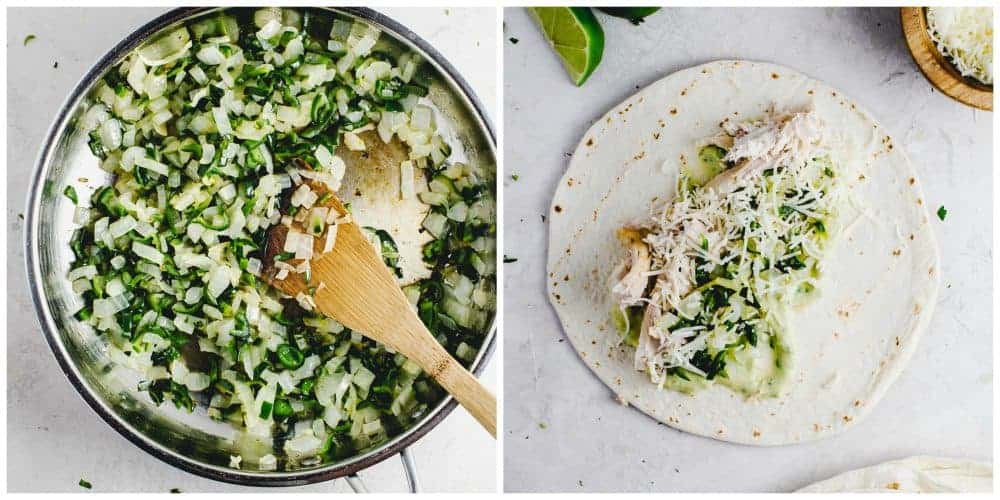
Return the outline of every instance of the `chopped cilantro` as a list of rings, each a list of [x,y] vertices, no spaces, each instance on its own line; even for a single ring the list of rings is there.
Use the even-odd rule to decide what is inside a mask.
[[[506,263],[510,263],[515,262],[519,259],[515,258],[509,257],[505,255],[504,258],[503,262]]]
[[[937,213],[938,218],[942,221],[944,221],[946,217],[948,212],[946,208],[943,205],[938,208]]]
[[[80,478],[78,485],[82,487],[88,489],[92,489],[92,484],[88,481],[85,479]]]
[[[24,38],[23,45],[26,46],[32,41],[36,39],[36,35],[32,34],[29,34]]]

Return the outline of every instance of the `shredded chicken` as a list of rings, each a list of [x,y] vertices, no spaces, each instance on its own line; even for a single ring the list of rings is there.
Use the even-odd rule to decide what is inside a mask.
[[[679,317],[691,319],[700,311],[700,298],[696,297],[697,273],[726,265],[735,259],[747,268],[743,272],[757,275],[759,261],[752,265],[746,257],[746,241],[751,221],[757,220],[753,189],[739,189],[757,183],[764,172],[777,166],[802,165],[815,156],[823,137],[823,124],[813,111],[778,114],[771,109],[764,120],[739,123],[728,122],[724,125],[725,137],[714,138],[729,145],[724,161],[735,166],[721,173],[700,189],[705,196],[680,196],[655,209],[653,220],[644,225],[621,228],[617,235],[628,252],[613,272],[612,299],[623,313],[630,307],[646,304],[634,359],[635,369],[649,373],[654,383],[661,383],[665,377],[664,368],[678,366],[701,375],[701,370],[691,365],[689,358],[706,345],[706,327],[692,326],[669,330]],[[816,200],[804,190],[799,197],[785,200],[787,205],[804,214],[810,211]],[[768,219],[770,234],[784,232],[782,219],[775,214]],[[814,244],[800,237],[796,244],[808,246]],[[810,254],[819,254],[818,250],[808,248]]]
[[[813,152],[822,135],[822,123],[814,113],[809,111],[776,116],[773,110],[769,112],[771,119],[765,121],[736,123],[728,122],[724,125],[726,132],[734,137],[733,144],[723,161],[735,163],[736,166],[718,175],[705,185],[704,189],[713,189],[725,192],[730,191],[752,179],[765,170],[779,164],[788,164],[806,160],[804,156]]]
[[[647,287],[650,275],[651,257],[647,246],[642,239],[642,233],[638,230],[630,228],[621,228],[618,233],[618,237],[628,249],[626,258],[617,266],[613,274],[614,284],[611,289],[614,300],[622,310],[626,308],[640,303]]]
[[[659,312],[657,306],[649,303],[644,312],[643,319],[635,355],[634,360],[634,366],[636,370],[645,370],[651,362],[655,360],[663,346],[661,339],[657,332],[651,333],[652,328],[659,318]]]

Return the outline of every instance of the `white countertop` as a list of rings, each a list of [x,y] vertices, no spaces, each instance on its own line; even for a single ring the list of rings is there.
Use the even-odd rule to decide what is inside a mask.
[[[146,454],[107,426],[75,392],[62,373],[43,338],[25,282],[22,217],[29,178],[41,141],[64,98],[90,65],[132,30],[161,13],[164,9],[103,8],[17,9],[8,9],[8,210],[8,360],[7,475],[9,492],[83,491],[78,482],[82,477],[94,484],[92,491],[121,492],[215,491],[240,492],[276,490],[243,487],[216,482],[180,471]],[[379,10],[415,31],[441,52],[467,80],[491,114],[496,110],[496,13],[495,9],[389,8]],[[460,407],[412,448],[422,484],[427,491],[496,491],[496,455],[494,442]],[[371,491],[405,491],[406,485],[399,459],[392,458],[361,473]],[[352,491],[342,480],[282,491],[341,492]],[[498,363],[491,361],[484,374],[485,385],[496,391]],[[29,33],[38,37],[25,47],[22,42]]]
[[[955,456],[988,461],[992,459],[992,232],[992,114],[963,106],[932,89],[909,57],[900,29],[898,9],[663,9],[637,28],[623,20],[598,14],[607,36],[603,63],[581,89],[574,87],[523,8],[506,10],[504,41],[505,75],[505,249],[517,262],[505,264],[505,445],[505,491],[790,491],[850,469],[916,454]],[[944,272],[936,312],[908,368],[866,420],[839,436],[808,444],[770,448],[739,446],[681,433],[612,401],[612,394],[581,361],[565,337],[545,294],[546,217],[553,192],[583,132],[607,111],[640,88],[672,72],[712,60],[739,58],[783,64],[834,86],[870,110],[904,148],[919,173],[930,211],[943,204],[948,210],[946,222],[934,221]]]

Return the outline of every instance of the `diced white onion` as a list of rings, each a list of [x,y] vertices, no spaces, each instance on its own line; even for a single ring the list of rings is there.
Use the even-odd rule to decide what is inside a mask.
[[[137,222],[131,215],[127,215],[109,225],[109,230],[112,237],[116,239],[128,233],[137,227]]]
[[[151,158],[145,157],[145,156],[136,160],[136,166],[141,167],[163,176],[167,176],[169,172],[168,166]]]
[[[74,210],[74,215],[73,220],[74,224],[83,225],[89,222],[90,218],[90,209],[86,207],[82,206],[77,206]]]
[[[67,280],[74,281],[81,278],[88,279],[92,278],[97,275],[98,271],[97,267],[93,265],[87,265],[71,270],[67,276]]]
[[[222,135],[233,135],[233,130],[230,121],[226,112],[220,107],[216,107],[212,109],[212,113],[218,132]]]
[[[231,285],[230,271],[228,266],[220,265],[215,267],[209,272],[206,290],[209,296],[213,298],[216,298]]]
[[[108,119],[101,124],[100,135],[103,145],[109,149],[116,149],[120,147],[122,142],[122,131],[120,123],[117,119]]]
[[[328,253],[334,248],[337,236],[338,230],[338,226],[335,224],[328,227],[327,232],[325,239],[323,252]]]
[[[209,65],[218,65],[225,61],[225,57],[217,45],[205,45],[196,55],[197,59],[203,63]]]
[[[413,162],[408,160],[407,160],[400,163],[400,175],[401,183],[400,187],[401,191],[401,198],[405,200],[411,199],[415,197],[414,172]]]
[[[364,151],[366,148],[364,141],[356,134],[352,132],[345,132],[343,136],[344,143],[347,148],[352,151]]]
[[[148,260],[158,265],[162,265],[164,262],[164,255],[157,249],[137,241],[133,241],[132,248],[133,253],[140,257]]]

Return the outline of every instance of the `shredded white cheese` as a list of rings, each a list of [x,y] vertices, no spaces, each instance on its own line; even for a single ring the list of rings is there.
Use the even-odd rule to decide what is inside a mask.
[[[993,13],[990,7],[932,7],[927,9],[926,16],[929,27],[928,31],[939,51],[950,59],[963,76],[971,77],[991,86],[993,82]]]

